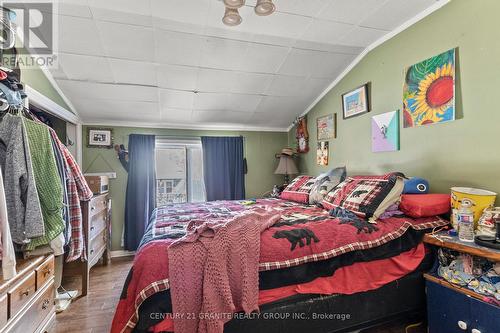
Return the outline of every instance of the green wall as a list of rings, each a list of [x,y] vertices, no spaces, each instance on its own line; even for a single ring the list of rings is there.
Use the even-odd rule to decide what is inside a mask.
[[[283,177],[273,174],[278,162],[273,156],[287,145],[287,133],[269,132],[210,131],[192,130],[158,129],[121,127],[113,127],[114,144],[125,144],[128,148],[128,134],[150,134],[170,136],[186,136],[190,137],[197,136],[243,136],[245,141],[245,157],[247,158],[248,170],[246,177],[246,196],[250,198],[259,196],[272,189],[272,186],[283,182]],[[110,180],[110,191],[113,201],[113,212],[112,225],[113,229],[112,242],[112,250],[119,250],[120,248],[124,217],[124,209],[127,174],[119,162],[113,149],[86,148],[86,139],[85,137],[83,152],[83,172],[117,172],[117,178]],[[83,130],[83,134],[86,138],[87,125]]]
[[[500,0],[452,0],[450,3],[370,52],[361,62],[307,114],[311,152],[300,157],[301,172],[314,175],[333,167],[346,165],[350,174],[378,174],[393,170],[403,171],[407,176],[420,176],[429,178],[432,192],[448,192],[451,186],[469,186],[488,189],[500,193],[500,154],[499,150],[500,128],[500,108],[497,100],[500,83],[500,51],[498,14],[500,10]],[[454,47],[458,47],[457,64],[456,106],[459,119],[452,122],[413,128],[401,128],[401,150],[397,152],[371,153],[371,116],[402,108],[403,68]],[[316,117],[331,113],[338,113],[338,138],[330,141],[330,166],[318,167],[315,162],[316,132]],[[371,82],[372,112],[346,120],[342,119],[341,94],[367,82]],[[289,143],[294,144],[294,129],[289,134]]]

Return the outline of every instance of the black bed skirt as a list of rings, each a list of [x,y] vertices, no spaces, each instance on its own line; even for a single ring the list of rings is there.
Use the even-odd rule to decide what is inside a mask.
[[[423,318],[426,312],[425,285],[423,277],[423,273],[428,271],[433,265],[434,257],[433,253],[428,253],[417,269],[404,277],[390,283],[375,290],[348,295],[336,295],[324,296],[313,294],[296,295],[274,302],[260,306],[260,314],[246,316],[237,314],[234,318],[225,325],[224,333],[329,333],[350,332],[356,330],[363,329],[399,318],[405,317],[419,319]]]

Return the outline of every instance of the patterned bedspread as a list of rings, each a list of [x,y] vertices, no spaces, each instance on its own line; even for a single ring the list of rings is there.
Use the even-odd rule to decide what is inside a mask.
[[[446,225],[448,222],[438,217],[418,219],[403,217],[395,217],[380,221],[375,225],[359,219],[351,221],[331,217],[325,209],[277,199],[263,199],[252,205],[245,205],[239,201],[221,201],[193,204],[177,204],[161,207],[156,210],[135,257],[134,264],[127,278],[113,322],[112,332],[141,332],[149,326],[141,325],[141,311],[171,312],[171,307],[169,290],[167,249],[172,242],[185,235],[187,226],[191,221],[226,220],[246,210],[258,207],[273,210],[282,217],[276,224],[262,233],[259,270],[259,281],[260,289],[271,289],[314,280],[318,277],[331,276],[337,268],[361,261],[368,261],[391,257],[413,248],[421,241],[423,234],[430,229]],[[152,302],[145,304],[145,300],[152,299],[162,291],[162,301],[156,302],[153,309],[142,309],[150,306]]]

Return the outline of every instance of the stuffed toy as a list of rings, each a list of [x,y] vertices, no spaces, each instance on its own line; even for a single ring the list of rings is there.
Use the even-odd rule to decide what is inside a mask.
[[[422,178],[416,177],[414,177],[409,179],[405,179],[404,183],[404,187],[403,194],[427,194],[429,191],[429,182],[426,180]]]

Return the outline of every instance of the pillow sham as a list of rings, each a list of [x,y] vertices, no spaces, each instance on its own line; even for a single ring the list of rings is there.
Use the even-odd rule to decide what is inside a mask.
[[[333,169],[329,172],[322,174],[317,177],[309,195],[309,204],[314,205],[322,204],[321,203],[327,193],[329,192],[336,186],[346,179],[346,167],[340,167]]]
[[[322,206],[328,210],[339,207],[349,210],[359,216],[367,219],[376,220],[390,206],[395,203],[400,199],[404,186],[404,176],[400,173],[389,173],[381,176],[359,176],[349,177],[326,195],[325,199],[322,202]]]
[[[414,218],[429,217],[446,214],[450,212],[451,208],[451,199],[449,194],[404,194],[401,198],[400,209],[407,215]]]
[[[309,194],[313,185],[314,186],[315,178],[310,176],[298,176],[283,190],[280,196],[281,199],[288,200],[300,203],[309,203]]]

